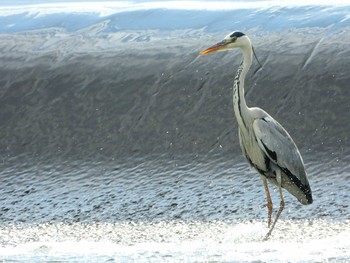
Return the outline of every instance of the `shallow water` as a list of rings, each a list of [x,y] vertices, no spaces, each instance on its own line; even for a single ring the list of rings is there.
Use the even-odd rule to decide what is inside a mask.
[[[28,164],[8,168],[1,171],[2,186],[1,190],[2,202],[2,224],[14,223],[81,222],[99,222],[132,221],[136,222],[180,220],[210,221],[219,220],[266,219],[265,195],[261,180],[255,171],[250,169],[246,163],[219,158],[203,158],[191,160],[191,158],[170,160],[163,157],[156,158],[115,161],[111,163],[67,163],[45,165],[39,164],[32,166]],[[291,219],[348,219],[349,209],[346,200],[349,200],[349,164],[340,162],[332,167],[326,162],[313,161],[306,163],[315,202],[309,206],[301,206],[287,193],[288,209],[283,213]],[[278,203],[278,194],[274,193],[276,208]]]
[[[346,262],[350,257],[349,179],[348,164],[340,163],[329,172],[324,172],[324,163],[308,161],[309,178],[315,202],[311,205],[303,206],[285,192],[286,207],[269,241],[262,241],[267,232],[267,210],[264,190],[259,175],[239,160],[227,160],[220,158],[199,158],[190,161],[190,157],[185,159],[168,160],[162,157],[110,163],[65,163],[59,164],[9,167],[1,173],[2,187],[0,192],[2,199],[0,237],[1,242],[0,257],[4,261],[30,262],[39,260],[47,262],[67,261],[82,262],[127,262],[134,261],[141,262],[156,261],[169,262],[218,261],[241,262],[270,261],[311,262],[319,261]],[[272,195],[276,210],[278,206],[278,194],[273,186]]]
[[[46,224],[37,226],[17,227],[11,228],[12,236],[14,245],[3,246],[0,250],[0,258],[6,262],[10,261],[31,262],[35,261],[56,262],[151,262],[200,262],[204,261],[235,262],[278,262],[282,261],[295,262],[348,262],[350,255],[349,228],[350,222],[330,222],[322,220],[292,221],[282,220],[271,241],[262,241],[266,231],[266,225],[261,222],[252,221],[234,222],[229,223],[220,221],[206,222],[173,222],[149,223],[119,223],[111,224],[105,223],[83,224],[79,223],[69,224]],[[1,235],[7,231],[1,228]]]

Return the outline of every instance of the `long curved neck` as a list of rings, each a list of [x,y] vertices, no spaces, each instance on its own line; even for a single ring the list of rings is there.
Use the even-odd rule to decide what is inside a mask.
[[[250,45],[242,48],[243,58],[241,63],[238,69],[234,80],[233,89],[233,102],[235,115],[240,127],[247,126],[245,125],[247,113],[249,109],[246,103],[244,95],[244,83],[246,75],[252,63],[253,57],[253,53],[252,46]]]

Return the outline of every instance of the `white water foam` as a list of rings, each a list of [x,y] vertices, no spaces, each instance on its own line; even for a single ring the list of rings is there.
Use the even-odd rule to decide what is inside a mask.
[[[41,225],[28,227],[8,228],[14,239],[0,248],[0,260],[20,260],[25,262],[41,260],[49,261],[63,261],[88,262],[107,260],[118,262],[196,262],[207,261],[252,262],[278,262],[282,261],[295,262],[347,262],[350,258],[350,222],[330,222],[319,220],[313,221],[281,221],[269,241],[262,241],[267,230],[265,222],[240,222],[236,223],[218,222],[163,222],[150,224],[142,223],[135,224],[129,223],[109,224],[105,223],[88,225],[78,224]],[[7,228],[1,228],[1,238],[4,240],[4,232]]]
[[[349,1],[343,0],[327,0],[293,1],[289,0],[283,1],[272,0],[270,1],[188,1],[151,1],[147,2],[141,1],[92,2],[77,1],[73,2],[40,3],[12,4],[4,5],[0,7],[0,16],[6,16],[25,13],[29,15],[34,15],[38,16],[60,13],[90,13],[99,14],[99,16],[106,16],[117,13],[144,10],[160,9],[183,10],[194,10],[217,11],[244,9],[256,9],[261,10],[273,8],[288,8],[312,6],[330,6],[335,7],[350,6]],[[82,6],[81,2],[85,2]]]

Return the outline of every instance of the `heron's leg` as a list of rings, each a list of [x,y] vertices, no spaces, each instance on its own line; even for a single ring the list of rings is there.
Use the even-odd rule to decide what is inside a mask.
[[[275,219],[270,229],[265,238],[265,240],[267,240],[271,234],[276,224],[278,219],[282,212],[284,208],[284,201],[282,192],[281,179],[281,171],[277,171],[276,180],[277,180],[280,196],[280,206]]]
[[[270,228],[272,219],[273,205],[270,194],[266,178],[263,176],[261,176],[263,182],[266,195],[267,199],[268,211],[268,228]]]

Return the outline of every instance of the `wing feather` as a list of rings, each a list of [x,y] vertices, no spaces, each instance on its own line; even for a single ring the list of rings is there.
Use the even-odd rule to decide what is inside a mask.
[[[285,129],[276,121],[272,117],[268,116],[266,117],[254,120],[253,127],[257,140],[259,146],[265,153],[270,159],[270,160],[281,168],[287,176],[291,177],[295,176],[301,183],[305,187],[309,189],[309,183],[306,174],[303,161],[298,149],[291,137]]]

